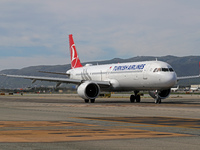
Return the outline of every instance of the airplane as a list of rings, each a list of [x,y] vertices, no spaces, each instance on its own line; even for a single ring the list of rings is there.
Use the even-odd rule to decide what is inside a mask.
[[[177,92],[179,88],[179,84],[177,87],[173,88],[171,88],[172,93],[173,92]]]
[[[191,86],[190,91],[195,92],[193,91],[198,91],[199,89],[199,85],[196,87],[192,87]]]
[[[168,63],[161,61],[146,61],[136,62],[122,63],[101,65],[97,65],[87,64],[84,66],[82,65],[78,55],[72,34],[69,34],[69,45],[71,57],[71,69],[65,73],[55,72],[50,72],[40,71],[44,73],[67,75],[69,78],[56,78],[48,77],[30,76],[18,75],[0,74],[8,77],[15,77],[20,78],[31,79],[33,84],[36,80],[44,81],[57,82],[56,88],[63,83],[71,83],[77,85],[77,92],[80,97],[87,103],[89,102],[94,103],[96,98],[98,97],[101,91],[113,92],[118,91],[134,91],[134,95],[130,95],[130,102],[140,102],[141,98],[138,93],[141,91],[149,91],[149,95],[155,100],[155,103],[161,103],[161,100],[169,97],[172,87],[176,84],[178,80],[181,80],[195,78],[199,78],[200,75],[183,77],[178,77],[172,67]]]

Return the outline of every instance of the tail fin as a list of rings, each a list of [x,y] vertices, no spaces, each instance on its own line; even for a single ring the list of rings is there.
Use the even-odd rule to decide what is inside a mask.
[[[74,68],[82,67],[81,63],[78,56],[74,42],[72,34],[70,34],[69,37],[69,44],[70,48],[71,60],[71,66],[72,70]]]

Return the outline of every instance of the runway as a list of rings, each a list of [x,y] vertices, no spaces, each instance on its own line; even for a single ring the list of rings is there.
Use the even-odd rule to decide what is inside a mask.
[[[154,104],[153,98],[145,97],[143,98],[141,103],[130,103],[128,98],[117,96],[113,98],[100,98],[96,99],[96,103],[84,103],[77,95],[61,94],[28,94],[23,96],[19,95],[4,95],[0,96],[0,149],[58,149],[113,149],[156,149],[200,149],[200,95],[173,95],[169,98],[165,100],[164,99],[162,104]]]

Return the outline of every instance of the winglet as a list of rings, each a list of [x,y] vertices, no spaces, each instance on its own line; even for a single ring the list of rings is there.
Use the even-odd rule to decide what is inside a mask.
[[[69,37],[69,44],[70,48],[71,60],[71,66],[72,70],[74,68],[82,67],[82,65],[79,59],[76,49],[72,34],[70,34]]]

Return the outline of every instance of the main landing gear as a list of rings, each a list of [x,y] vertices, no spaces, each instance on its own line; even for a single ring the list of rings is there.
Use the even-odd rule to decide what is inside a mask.
[[[138,96],[139,91],[134,91],[135,95],[131,95],[130,98],[130,102],[132,103],[136,102],[135,101],[139,103],[141,100],[141,98],[139,94]]]
[[[95,102],[95,99],[90,99],[90,102],[93,103]],[[89,103],[89,99],[85,99],[85,103]]]

